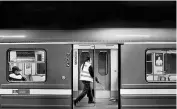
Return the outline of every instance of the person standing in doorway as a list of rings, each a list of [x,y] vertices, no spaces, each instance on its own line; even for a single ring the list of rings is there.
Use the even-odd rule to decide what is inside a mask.
[[[163,63],[160,57],[158,57],[158,59],[156,61],[156,65],[158,66],[162,66],[162,62]]]
[[[77,103],[82,100],[83,97],[87,94],[89,99],[88,101],[89,105],[91,103],[96,103],[93,101],[93,97],[92,90],[90,84],[91,83],[93,83],[94,74],[93,69],[92,65],[91,67],[92,61],[90,57],[87,57],[85,61],[81,66],[80,71],[80,82],[81,80],[84,85],[83,91],[82,92],[74,101],[74,103],[75,107]]]

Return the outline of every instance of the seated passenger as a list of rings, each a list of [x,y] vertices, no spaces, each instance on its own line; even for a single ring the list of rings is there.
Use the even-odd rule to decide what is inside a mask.
[[[26,81],[26,77],[25,79],[20,73],[20,71],[23,71],[20,69],[16,66],[15,65],[12,69],[12,72],[9,76],[9,80],[12,81]]]

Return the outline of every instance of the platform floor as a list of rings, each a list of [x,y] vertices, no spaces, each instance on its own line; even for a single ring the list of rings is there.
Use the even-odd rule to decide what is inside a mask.
[[[84,99],[75,106],[73,104],[73,109],[118,109],[118,101],[111,101],[108,99],[96,99],[96,103],[94,104],[88,104],[88,99]]]

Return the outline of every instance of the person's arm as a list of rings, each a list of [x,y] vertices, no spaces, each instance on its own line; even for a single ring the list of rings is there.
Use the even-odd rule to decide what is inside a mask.
[[[9,77],[16,79],[22,79],[22,76],[20,75],[10,74]]]
[[[82,70],[83,63],[80,68],[80,73]]]
[[[93,79],[94,77],[94,71],[92,66],[90,66],[89,69],[90,74]],[[99,82],[97,76],[96,78],[95,76],[95,80],[98,84]]]
[[[22,77],[23,82],[24,81],[26,81],[28,80],[24,77]]]
[[[94,78],[94,71],[92,66],[89,67],[89,72],[92,78]]]
[[[98,83],[101,83],[99,82],[97,77],[95,77],[95,81]]]

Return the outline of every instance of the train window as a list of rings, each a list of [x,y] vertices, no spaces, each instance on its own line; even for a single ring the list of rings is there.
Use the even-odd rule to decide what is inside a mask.
[[[146,51],[146,80],[149,82],[176,82],[176,50],[171,50],[167,49],[169,50],[150,50]]]
[[[21,81],[26,82],[44,82],[46,79],[46,52],[43,50],[20,50],[14,49],[16,50],[10,50],[6,51],[8,52],[8,81],[11,82],[17,82]]]
[[[101,52],[99,53],[98,66],[98,73],[103,76],[106,75],[107,75],[108,71],[107,73],[107,52]]]

